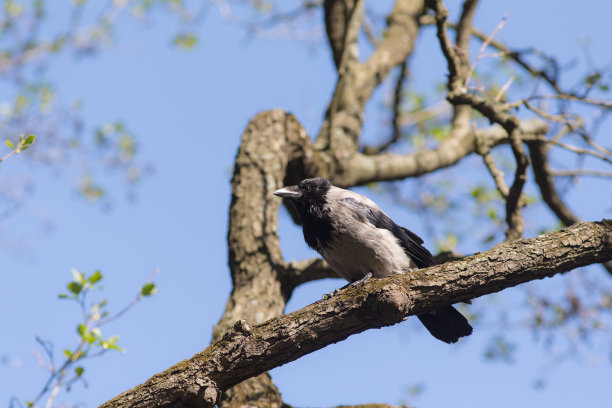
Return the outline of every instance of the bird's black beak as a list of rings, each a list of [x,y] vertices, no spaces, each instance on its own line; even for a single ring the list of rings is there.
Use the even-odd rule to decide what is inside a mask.
[[[298,186],[286,186],[274,192],[274,195],[289,199],[296,198],[300,197],[301,195],[298,190]]]

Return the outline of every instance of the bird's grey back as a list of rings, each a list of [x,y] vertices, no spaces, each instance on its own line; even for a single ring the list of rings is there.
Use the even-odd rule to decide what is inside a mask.
[[[371,220],[376,217],[386,218],[392,223],[388,217],[373,201],[362,195],[333,186],[327,193],[326,206],[330,213],[335,215],[330,218],[333,232],[329,244],[320,251],[322,256],[339,275],[349,281],[356,281],[370,272],[376,277],[384,277],[394,273],[404,273],[418,267],[406,252],[398,239],[390,229],[377,227]]]

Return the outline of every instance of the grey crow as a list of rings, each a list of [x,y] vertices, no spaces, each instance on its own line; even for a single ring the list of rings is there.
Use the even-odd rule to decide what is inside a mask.
[[[371,200],[357,193],[333,186],[327,179],[321,178],[305,179],[295,186],[288,186],[278,190],[274,194],[288,200],[295,208],[301,220],[305,242],[318,252],[338,275],[351,283],[370,277],[380,278],[399,273],[407,273],[415,269],[433,266],[432,254],[423,246],[423,240],[411,231],[396,224]],[[461,337],[470,335],[473,331],[466,318],[451,305],[430,313],[417,316],[431,334],[438,339],[447,343],[454,343]]]

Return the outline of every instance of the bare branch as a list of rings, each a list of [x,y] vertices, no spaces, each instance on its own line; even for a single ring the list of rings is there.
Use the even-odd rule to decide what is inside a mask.
[[[371,156],[363,154],[356,154],[345,162],[345,172],[334,176],[334,184],[341,186],[350,186],[366,184],[370,182],[395,180],[427,174],[439,169],[451,166],[470,154],[476,152],[476,137],[481,143],[485,143],[492,147],[509,141],[507,132],[500,126],[496,125],[486,129],[477,130],[475,134],[469,127],[451,126],[451,136],[440,144],[437,148],[420,150],[411,154],[404,155],[387,153]],[[548,125],[540,120],[534,119],[520,123],[520,134],[522,140],[539,140],[548,130]]]
[[[595,170],[580,169],[562,170],[557,170],[551,169],[550,174],[555,177],[577,177],[584,176],[595,177],[608,178],[612,178],[612,172],[599,171]]]
[[[479,144],[477,153],[482,156],[484,163],[495,182],[497,188],[499,192],[504,199],[507,199],[509,193],[509,189],[506,183],[504,178],[504,174],[496,165],[490,153],[490,148],[485,145]]]
[[[541,141],[533,141],[528,143],[535,180],[540,190],[543,200],[564,225],[568,226],[580,222],[579,217],[572,212],[563,201],[557,192],[548,162],[547,155],[551,145]],[[603,263],[604,268],[612,275],[612,261],[608,261]]]
[[[401,133],[400,116],[401,118],[401,107],[403,99],[404,81],[407,75],[407,61],[404,61],[401,65],[399,74],[394,87],[394,95],[392,109],[393,113],[392,124],[392,134],[390,139],[386,142],[379,146],[365,146],[363,149],[363,153],[369,155],[378,154],[386,150],[400,139]]]
[[[466,82],[469,78],[470,73],[466,74],[465,62],[457,54],[448,37],[446,19],[448,15],[448,11],[441,0],[429,0],[428,4],[436,13],[437,34],[443,54],[446,58],[449,72],[448,83],[448,100],[454,105],[468,105],[482,114],[493,123],[498,123],[506,130],[516,162],[516,169],[513,183],[509,190],[506,200],[506,219],[508,226],[506,233],[506,240],[513,240],[522,236],[524,228],[521,212],[520,202],[524,185],[526,180],[526,172],[528,164],[528,159],[523,147],[519,133],[520,119],[501,110],[478,95],[467,93]],[[482,49],[486,46],[486,41]]]
[[[392,68],[406,60],[413,51],[419,28],[418,19],[425,11],[424,0],[397,0],[387,19],[388,25],[384,39],[368,59],[360,68],[356,76],[355,86],[360,104],[364,105],[370,97],[372,92],[387,76]]]
[[[465,62],[469,61],[469,41],[471,37],[472,25],[473,18],[478,4],[478,0],[465,0],[462,7],[462,11],[456,30],[456,42],[457,52],[463,57]]]
[[[482,44],[476,57],[474,61],[471,65],[465,79],[465,86],[468,87],[471,77],[474,71],[477,64],[482,58],[486,57],[485,51],[488,46],[493,40],[497,33],[502,29],[505,24],[507,16],[504,16],[493,31],[485,40]]]
[[[289,294],[297,287],[302,284],[308,282],[328,278],[339,278],[339,276],[329,267],[325,261],[319,258],[313,258],[313,259],[298,261],[299,262],[293,261],[288,263],[285,273],[286,274],[284,280],[289,287],[287,290]]]
[[[202,352],[152,377],[148,381],[129,390],[102,405],[101,408],[148,407],[211,407],[217,403],[223,391],[245,380],[365,330],[396,324],[411,315],[420,314],[454,303],[481,296],[536,279],[552,276],[582,266],[612,259],[612,220],[593,223],[580,223],[561,231],[542,235],[536,238],[505,243],[485,252],[458,261],[420,270],[416,273],[395,275],[384,279],[372,279],[364,285],[349,288],[326,300],[322,300],[293,313],[274,318],[260,325],[253,326],[244,320],[237,321],[229,331]]]
[[[506,232],[506,240],[512,240],[518,239],[522,236],[524,229],[524,222],[521,213],[521,201],[522,193],[526,180],[527,169],[529,162],[519,134],[516,129],[509,133],[510,143],[516,162],[516,166],[514,180],[506,199],[506,220],[509,228]]]

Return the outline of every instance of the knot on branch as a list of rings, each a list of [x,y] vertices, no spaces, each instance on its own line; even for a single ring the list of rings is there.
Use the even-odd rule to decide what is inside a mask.
[[[252,332],[252,327],[245,319],[240,319],[235,322],[231,329],[228,330],[223,336],[223,341],[227,342],[250,336]]]
[[[234,330],[238,333],[240,333],[246,336],[249,336],[252,332],[252,327],[246,320],[242,319],[237,321],[236,322],[233,327]]]
[[[187,406],[198,408],[207,408],[215,406],[217,404],[220,393],[215,383],[208,378],[198,378],[185,389]]]
[[[367,304],[373,314],[373,317],[384,325],[391,325],[402,321],[408,313],[410,304],[410,300],[405,288],[396,283],[385,286],[369,295]]]

